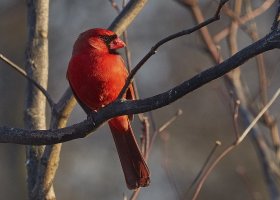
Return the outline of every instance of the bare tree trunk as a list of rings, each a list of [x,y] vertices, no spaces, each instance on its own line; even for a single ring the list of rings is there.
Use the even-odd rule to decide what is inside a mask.
[[[49,6],[49,0],[27,0],[28,18],[28,42],[26,52],[26,70],[29,76],[45,88],[47,88],[48,76],[48,28]],[[25,115],[25,127],[29,129],[46,129],[46,100],[44,96],[32,83],[28,82],[27,91],[27,97]],[[33,192],[35,188],[36,184],[37,175],[38,167],[39,162],[44,150],[44,146],[26,146],[26,159],[28,191],[29,199],[39,199],[34,196]],[[55,198],[54,192],[52,196]]]

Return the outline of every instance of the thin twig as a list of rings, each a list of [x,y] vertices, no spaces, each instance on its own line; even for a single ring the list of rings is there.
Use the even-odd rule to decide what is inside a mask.
[[[183,114],[183,113],[182,109],[178,109],[175,115],[165,123],[158,129],[159,134],[160,133],[162,132],[172,124],[178,117],[179,116]]]
[[[245,102],[247,102],[244,94],[245,92],[243,89],[241,79],[241,73],[240,68],[238,68],[233,70],[227,75],[232,83],[232,87],[234,87],[235,94],[233,95],[232,95],[234,99],[234,111],[233,116],[234,130],[236,138],[237,140],[239,136],[238,125],[237,119],[238,119],[239,110],[241,102],[245,105],[248,104]],[[232,55],[239,51],[238,50],[237,38],[238,30],[238,25],[237,21],[233,17],[229,30],[230,28],[230,33],[228,39],[229,46],[231,54]],[[239,18],[242,8],[243,0],[236,0],[234,3],[234,12],[238,19]]]
[[[156,121],[154,115],[155,114],[151,111],[150,113],[149,111],[149,117],[151,124],[151,125],[153,132],[156,132],[157,130],[157,126]]]
[[[128,35],[127,31],[124,31],[123,34],[123,39],[126,45],[125,48],[125,55],[127,63],[127,68],[129,73],[131,73],[132,68],[131,53],[129,47],[128,39]],[[137,85],[136,86],[136,81],[134,80],[133,79],[132,84],[131,82],[134,91],[135,99],[139,99],[140,97]],[[139,120],[143,123],[145,119],[143,118],[147,117],[142,113],[139,113],[138,116]]]
[[[184,197],[187,197],[189,193],[193,187],[201,177],[202,175],[209,163],[212,158],[218,147],[222,145],[223,144],[219,141],[216,141],[215,144],[208,155],[201,168],[194,179],[191,184],[188,188],[184,195]]]
[[[239,112],[240,104],[240,100],[236,100],[234,103],[233,119],[234,129],[235,135],[237,140],[237,138],[241,135],[239,135],[239,131],[238,126],[239,128],[238,123]]]
[[[178,200],[182,199],[178,188],[176,183],[173,177],[174,177],[172,173],[172,172],[169,167],[168,150],[168,143],[170,136],[169,138],[169,133],[167,131],[163,131],[161,135],[161,140],[162,140],[164,145],[163,146],[163,157],[162,166],[165,172],[169,183],[171,187],[172,187],[176,194],[176,196]]]
[[[116,2],[113,0],[109,0],[109,2],[110,2],[112,7],[118,12],[116,13],[120,13],[121,10],[120,9]]]
[[[233,149],[234,149],[234,147],[236,146],[232,145],[230,146],[223,151],[216,159],[206,171],[205,173],[199,182],[197,187],[196,188],[195,192],[192,198],[192,200],[196,200],[203,185],[207,178],[214,168],[222,159],[223,158]]]
[[[247,22],[254,19],[258,16],[262,14],[266,11],[272,6],[275,1],[276,0],[265,0],[264,3],[257,8],[251,12],[245,15],[240,18],[239,17],[235,15],[234,11],[232,11],[229,7],[225,6],[223,9],[223,10],[229,17],[233,18],[238,22],[239,26],[242,25],[243,25]],[[217,34],[213,38],[216,43],[220,42],[223,39],[228,36],[230,32],[229,28],[225,28]]]
[[[120,13],[115,19],[110,26],[109,29],[114,31],[116,34],[121,35],[128,26],[134,19],[148,2],[148,0],[130,0],[123,10]]]
[[[149,154],[151,151],[153,146],[158,135],[159,134],[161,133],[169,127],[179,116],[183,114],[183,111],[180,109],[178,109],[176,113],[166,122],[157,130],[154,133],[151,139],[150,145],[149,148]]]
[[[33,84],[41,91],[46,98],[51,108],[53,108],[55,104],[48,92],[43,88],[40,84],[30,77],[28,75],[23,69],[6,57],[2,54],[0,52],[0,59],[2,60],[11,67],[17,72]]]
[[[144,157],[147,162],[148,160],[148,155],[150,144],[150,126],[148,118],[144,116],[143,120],[144,134],[145,139],[144,142],[145,146],[144,144]]]
[[[233,144],[229,146],[217,157],[206,171],[204,175],[201,180],[200,180],[193,196],[192,200],[194,200],[197,198],[200,191],[203,185],[207,179],[210,174],[220,161],[237,146],[244,140],[251,130],[256,124],[262,116],[270,107],[280,95],[280,87],[275,93],[271,99],[266,105],[258,114],[250,124],[245,130],[242,134]]]
[[[155,140],[159,133],[161,133],[173,123],[177,118],[179,116],[182,114],[182,110],[180,109],[179,109],[174,116],[165,123],[158,129],[160,130],[155,130],[152,138],[150,143],[150,134],[149,127],[150,125],[147,117],[144,116],[143,121],[141,121],[143,125],[143,136],[141,139],[141,149],[143,153],[145,160],[148,161],[151,151],[152,147],[154,144]],[[130,198],[131,199],[136,199],[138,196],[141,190],[141,188],[139,188],[133,192]]]
[[[259,84],[260,91],[261,105],[262,106],[266,104],[268,100],[267,94],[268,92],[268,83],[266,69],[264,58],[264,54],[259,54],[261,55],[256,56],[256,60],[258,68]],[[272,115],[271,115],[268,110],[264,115],[264,124],[269,128],[273,144],[276,157],[275,161],[278,162],[280,161],[280,138],[279,134],[278,125],[276,121]],[[257,31],[257,25],[255,21],[252,21],[248,28],[250,28],[249,35],[252,39],[252,41],[256,41],[259,39],[259,35]],[[248,13],[252,12],[252,8],[251,1],[248,1],[246,5],[246,10]]]
[[[188,34],[190,34],[220,19],[220,12],[223,6],[229,0],[220,0],[220,2],[216,12],[214,16],[199,24],[189,29],[184,30],[168,36],[161,40],[152,47],[151,49],[143,58],[133,69],[129,75],[126,82],[124,86],[119,94],[117,99],[119,99],[120,100],[126,92],[134,77],[137,72],[145,63],[148,59],[156,53],[158,48],[164,44],[170,41]]]
[[[275,16],[271,29],[273,32],[273,30],[277,30],[278,28],[279,23],[280,9],[280,0],[278,0],[277,10]]]
[[[138,189],[134,190],[129,200],[136,200],[139,194],[141,188],[136,188]]]
[[[271,99],[262,109],[256,117],[247,128],[239,138],[237,142],[237,143],[241,143],[248,134],[252,128],[253,128],[256,123],[268,109],[274,102],[276,100],[280,93],[280,89],[278,89]]]

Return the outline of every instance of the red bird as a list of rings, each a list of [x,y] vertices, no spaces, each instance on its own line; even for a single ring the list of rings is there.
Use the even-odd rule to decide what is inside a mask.
[[[128,73],[123,60],[120,55],[117,54],[116,49],[123,48],[126,44],[113,32],[105,29],[95,28],[86,31],[80,34],[74,45],[71,59],[68,67],[67,76],[68,79],[73,92],[77,100],[87,114],[93,111],[96,111],[101,108],[114,101],[117,97],[124,85],[128,75]],[[126,116],[121,116],[112,119],[108,122],[114,139],[124,173],[126,182],[129,189],[135,189],[139,187],[143,187],[148,186],[150,181],[148,168],[141,154],[131,127],[130,121],[130,117]],[[123,98],[128,99],[134,99],[134,92],[131,85]]]

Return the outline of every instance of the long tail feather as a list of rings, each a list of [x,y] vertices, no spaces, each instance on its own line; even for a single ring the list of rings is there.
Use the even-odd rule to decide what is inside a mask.
[[[150,181],[149,174],[149,170],[143,158],[138,146],[130,124],[130,122],[127,116],[122,116],[113,119],[109,121],[109,125],[114,139],[119,156],[123,170],[126,182],[129,189],[135,189],[139,187],[144,187],[149,185]]]

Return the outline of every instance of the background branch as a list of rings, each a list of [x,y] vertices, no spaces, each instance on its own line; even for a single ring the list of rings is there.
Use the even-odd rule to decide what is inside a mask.
[[[119,35],[121,35],[125,30],[131,23],[144,7],[148,1],[149,0],[130,0],[123,10],[121,12],[115,19],[110,26],[109,29],[113,31]]]
[[[205,172],[201,180],[200,180],[193,196],[192,199],[193,200],[197,199],[199,193],[204,183],[211,172],[223,158],[239,145],[240,145],[256,124],[260,119],[265,112],[266,112],[279,96],[280,94],[280,89],[278,89],[273,96],[269,102],[265,106],[258,114],[245,130],[241,135],[233,144],[229,146],[216,158]]]
[[[25,71],[20,67],[14,63],[9,59],[2,54],[0,54],[0,59],[2,60],[10,66],[15,70],[21,75],[33,84],[34,84],[35,87],[41,91],[46,98],[51,108],[53,108],[54,104],[54,102],[51,97],[45,89],[37,82],[33,79],[29,77]]]
[[[242,83],[240,75],[240,70],[233,70],[235,71],[230,73],[225,76],[226,85],[231,96],[240,101],[241,105],[239,107],[241,115],[241,119],[245,127],[248,125],[253,117],[254,113],[248,108],[249,100],[247,99],[250,95],[246,93],[245,89],[243,89],[248,87]],[[231,50],[233,55],[237,50],[236,29],[239,24],[245,23],[245,20],[251,20],[258,15],[261,14],[272,5],[273,1],[269,0],[266,1],[259,7],[252,11],[250,9],[243,17],[239,17],[242,2],[239,0],[233,2],[235,6],[235,11],[232,10],[226,5],[223,10],[228,14],[234,22],[231,27],[224,29],[228,31],[227,34],[230,34],[229,43]],[[268,150],[268,146],[264,142],[261,132],[260,128],[255,126],[252,131],[252,138],[256,148],[256,152],[258,153],[258,157],[262,166],[263,171],[266,178],[267,184],[272,198],[278,198],[279,195],[277,190],[277,186],[274,180],[273,175],[271,172],[270,163],[275,161],[269,159],[272,153]],[[218,51],[217,45],[214,41],[218,42],[211,37],[207,27],[200,30],[203,39],[214,61],[218,63],[222,60],[222,57]],[[202,22],[204,19],[202,12],[198,4],[198,1],[186,1],[181,2],[190,7],[193,14],[198,23]],[[262,95],[266,91],[265,87],[266,87],[264,79],[265,74],[261,65],[260,67],[259,76],[261,80]],[[246,33],[249,32],[250,37],[254,37],[253,41],[260,39],[255,37],[257,33],[247,30],[251,30],[246,26]],[[271,132],[274,135],[278,135],[276,128],[271,128]],[[265,115],[265,120],[272,117],[266,117],[269,116],[267,112]],[[263,57],[261,53],[256,57],[259,62],[259,57]],[[241,22],[240,18],[245,19]],[[271,124],[271,126],[275,127],[276,126]],[[247,3],[251,1],[246,1]],[[219,32],[223,33],[224,31]]]

